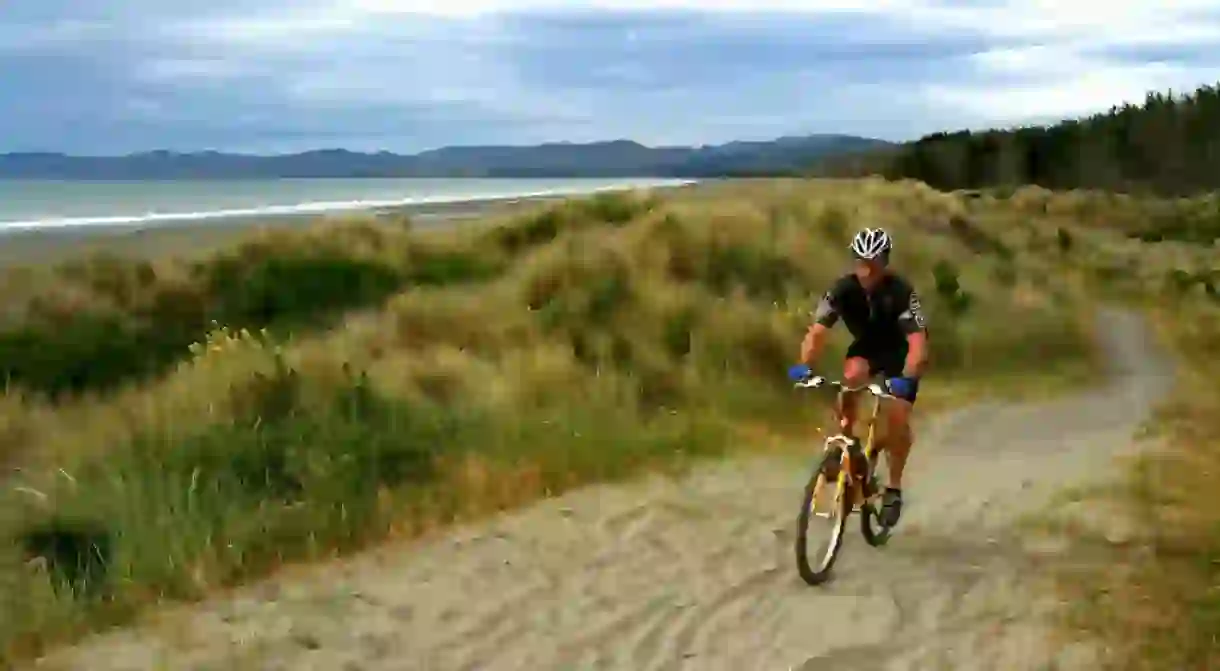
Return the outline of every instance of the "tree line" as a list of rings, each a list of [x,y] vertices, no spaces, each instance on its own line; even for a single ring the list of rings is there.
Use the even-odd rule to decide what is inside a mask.
[[[934,133],[894,150],[837,157],[817,167],[821,175],[846,176],[880,174],[892,179],[913,178],[943,190],[969,189],[1034,184],[1053,189],[1079,188],[1175,196],[1220,189],[1220,85],[1206,85],[1186,95],[1150,91],[1141,105],[1125,104],[1086,118],[1066,120],[1050,125],[1033,125],[1016,128]]]

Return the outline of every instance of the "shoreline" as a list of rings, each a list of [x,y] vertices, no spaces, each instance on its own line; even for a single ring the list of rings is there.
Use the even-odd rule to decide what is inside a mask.
[[[549,189],[538,183],[533,190],[454,194],[418,194],[402,197],[390,197],[386,194],[351,194],[350,199],[326,200],[327,194],[281,194],[281,198],[290,198],[294,195],[303,201],[223,206],[218,203],[216,209],[152,211],[141,214],[115,212],[110,214],[69,214],[32,219],[0,220],[0,236],[17,232],[75,228],[98,228],[125,229],[189,225],[226,220],[238,220],[335,216],[353,213],[411,210],[425,212],[464,208],[484,203],[496,203],[538,199],[577,197],[606,192],[661,188],[672,188],[696,184],[700,180],[688,179],[639,178],[634,180],[610,182],[600,180],[581,186],[571,184],[553,185]],[[478,183],[490,180],[472,179]],[[6,184],[0,179],[0,188]]]
[[[683,183],[605,188],[586,192],[528,195],[441,202],[427,202],[326,212],[280,213],[117,224],[95,224],[38,228],[0,229],[0,269],[60,262],[73,257],[100,252],[139,257],[178,256],[206,253],[259,229],[306,227],[321,221],[358,217],[384,218],[409,217],[414,225],[424,228],[432,228],[495,215],[509,215],[518,210],[574,198],[583,198],[606,192],[673,190],[697,186],[700,182],[690,180]]]

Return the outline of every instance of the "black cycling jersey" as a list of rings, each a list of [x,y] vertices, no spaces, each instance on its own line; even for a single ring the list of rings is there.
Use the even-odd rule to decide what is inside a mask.
[[[866,292],[855,275],[850,273],[838,279],[821,299],[814,312],[814,321],[828,327],[834,326],[841,318],[857,342],[879,345],[892,343],[897,346],[905,346],[906,335],[926,330],[926,319],[922,312],[918,294],[910,283],[895,274],[887,273],[872,292]]]

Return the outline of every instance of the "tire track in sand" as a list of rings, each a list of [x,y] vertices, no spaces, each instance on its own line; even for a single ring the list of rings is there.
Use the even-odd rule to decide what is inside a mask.
[[[809,459],[751,459],[707,465],[683,480],[649,479],[627,485],[588,488],[422,544],[381,548],[344,562],[292,572],[222,599],[170,612],[148,625],[92,638],[45,661],[39,667],[107,671],[153,668],[159,658],[175,669],[436,669],[629,669],[633,671],[696,669],[879,669],[1069,669],[1073,659],[1054,657],[1044,622],[1048,603],[1035,598],[1042,551],[1011,528],[1016,516],[1040,505],[1058,487],[1110,474],[1114,455],[1133,448],[1132,436],[1154,401],[1170,387],[1171,367],[1156,349],[1140,317],[1126,311],[1102,310],[1097,326],[1115,376],[1104,388],[1042,404],[973,406],[922,425],[908,483],[908,503],[900,533],[880,552],[865,545],[854,525],[832,583],[816,589],[803,585],[791,563],[792,526]]]

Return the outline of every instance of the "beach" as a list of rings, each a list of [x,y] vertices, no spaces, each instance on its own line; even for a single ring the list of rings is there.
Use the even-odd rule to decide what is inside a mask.
[[[524,195],[371,206],[366,209],[345,208],[334,211],[192,217],[159,221],[32,227],[0,228],[0,268],[41,265],[89,254],[104,253],[131,257],[194,256],[211,252],[260,229],[304,227],[323,220],[370,216],[389,220],[406,217],[417,227],[452,225],[460,221],[512,215],[551,202],[607,190],[677,188],[693,185],[690,180],[643,182],[638,186],[627,185],[551,194],[528,193]]]

